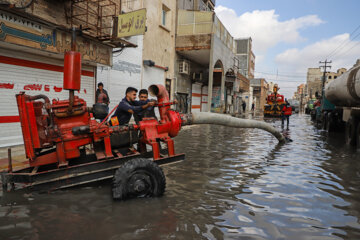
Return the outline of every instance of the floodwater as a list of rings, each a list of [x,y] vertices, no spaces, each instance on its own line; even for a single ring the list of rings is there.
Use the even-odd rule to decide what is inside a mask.
[[[1,197],[0,216],[0,239],[107,239],[111,240],[124,239],[360,239],[360,157],[356,150],[344,144],[343,137],[340,133],[330,135],[313,127],[307,115],[293,115],[290,122],[290,129],[286,132],[293,142],[280,146],[275,138],[261,130],[247,129],[235,129],[211,125],[196,126],[183,130],[176,140],[177,151],[187,153],[187,160],[181,163],[163,167],[167,178],[167,188],[164,197],[151,199],[138,199],[120,202],[112,201],[109,183],[55,192],[50,194],[7,194]],[[276,128],[281,128],[279,121],[269,120]]]

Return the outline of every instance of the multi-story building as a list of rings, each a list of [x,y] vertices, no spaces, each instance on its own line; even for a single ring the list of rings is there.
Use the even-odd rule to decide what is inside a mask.
[[[316,93],[320,96],[322,94],[323,78],[323,73],[320,68],[308,68],[307,77],[307,84],[306,82],[307,87],[307,91],[306,93],[308,98],[311,99],[315,97]],[[325,75],[326,79],[325,80],[326,82],[331,81],[346,72],[346,68],[341,68],[336,71],[338,72],[327,72]]]
[[[123,14],[129,13],[146,8],[146,31],[144,35],[132,36],[126,39],[133,44],[133,48],[128,48],[116,50],[114,54],[113,63],[113,67],[98,67],[98,80],[104,83],[105,89],[108,89],[111,100],[110,109],[116,106],[125,95],[126,88],[130,86],[140,89],[146,89],[152,84],[162,84],[166,86],[169,92],[172,96],[175,79],[175,30],[176,8],[176,1],[168,0],[156,0],[152,1],[134,0],[129,1],[122,1],[121,9]]]
[[[252,50],[252,39],[251,37],[249,38],[242,38],[236,39],[237,48],[236,52],[236,56],[239,60],[240,70],[240,72],[244,75],[249,79],[253,79],[254,78],[255,66],[255,56]]]
[[[320,68],[308,68],[307,75],[307,80],[306,84],[308,85],[308,90],[307,95],[308,95],[310,99],[314,98],[316,93],[319,94],[321,94],[322,89],[322,79],[323,73],[322,73]]]
[[[77,95],[86,100],[90,107],[95,101],[96,66],[100,65],[109,67],[112,63],[112,51],[114,47],[123,47],[132,45],[123,39],[114,39],[112,35],[112,19],[118,15],[120,10],[119,4],[114,1],[107,0],[89,1],[55,1],[39,0],[35,1],[7,0],[1,1],[0,10],[0,93],[1,97],[0,118],[0,146],[7,146],[21,144],[23,142],[16,103],[15,94],[23,91],[30,95],[45,94],[51,99],[55,98],[64,99],[68,98],[68,92],[63,89],[63,64],[64,52],[71,50],[71,28],[82,28],[82,35],[76,38],[76,50],[82,54],[82,68],[81,89]]]
[[[241,98],[240,84],[241,80],[238,74],[239,62],[236,57],[236,43],[233,37],[229,33],[213,11],[215,3],[215,1],[198,0],[178,0],[176,42],[176,84],[175,91],[179,99],[180,105],[180,111],[184,112],[191,111],[207,111],[235,113]],[[206,4],[207,8],[200,8]]]
[[[255,109],[258,111],[263,111],[265,103],[266,103],[266,98],[268,93],[268,89],[269,89],[267,81],[263,78],[253,78],[255,79],[250,79],[250,87],[252,88],[253,92],[253,101],[255,105]]]

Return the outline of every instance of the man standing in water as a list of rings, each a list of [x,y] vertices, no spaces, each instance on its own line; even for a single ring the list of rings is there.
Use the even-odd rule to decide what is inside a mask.
[[[287,130],[289,127],[289,118],[291,114],[292,116],[292,108],[287,100],[286,99],[286,104],[283,106],[282,111],[282,128],[284,125],[285,118],[287,121]]]

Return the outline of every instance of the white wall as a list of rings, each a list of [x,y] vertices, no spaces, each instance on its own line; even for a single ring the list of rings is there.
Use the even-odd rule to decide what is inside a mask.
[[[141,78],[142,58],[143,40],[143,36],[135,36],[128,39],[139,46],[136,48],[126,48],[120,53],[113,53],[113,67],[97,67],[97,83],[102,82],[104,85],[104,89],[107,90],[110,98],[110,112],[125,96],[125,92],[127,87],[131,86],[140,89],[141,87]]]

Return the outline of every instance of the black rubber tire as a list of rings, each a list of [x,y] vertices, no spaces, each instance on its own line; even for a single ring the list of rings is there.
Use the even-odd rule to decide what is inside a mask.
[[[346,122],[345,133],[345,142],[350,145],[355,146],[356,144],[356,136],[358,121],[354,117],[350,117],[350,119]]]
[[[113,178],[112,191],[113,199],[118,200],[124,200],[133,198],[148,197],[159,197],[163,195],[165,190],[166,185],[166,181],[165,176],[161,168],[157,164],[150,160],[146,159],[139,158],[127,161],[123,166],[116,170]]]

